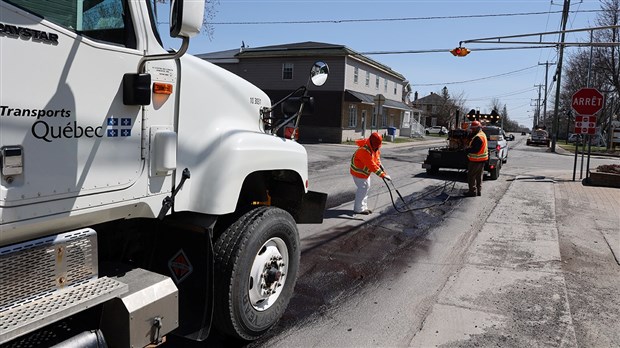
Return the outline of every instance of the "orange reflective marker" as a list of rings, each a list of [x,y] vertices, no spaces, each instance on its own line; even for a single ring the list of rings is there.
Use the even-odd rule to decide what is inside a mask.
[[[153,93],[158,94],[163,94],[168,95],[172,94],[173,88],[172,84],[156,82],[153,85]]]

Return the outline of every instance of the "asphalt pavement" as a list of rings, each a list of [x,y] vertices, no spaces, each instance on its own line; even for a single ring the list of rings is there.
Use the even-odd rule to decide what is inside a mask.
[[[580,181],[572,181],[572,171],[564,176],[558,177],[532,176],[518,176],[513,179],[507,191],[483,222],[478,233],[467,249],[465,263],[440,292],[421,329],[406,345],[417,347],[452,346],[499,346],[616,347],[620,346],[620,189],[585,185]],[[432,137],[417,144],[425,147],[438,141]],[[557,155],[572,155],[557,147]],[[401,146],[386,142],[386,147]]]

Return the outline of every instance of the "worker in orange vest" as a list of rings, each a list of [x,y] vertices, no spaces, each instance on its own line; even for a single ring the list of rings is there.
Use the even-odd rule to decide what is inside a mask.
[[[373,173],[380,177],[391,181],[391,177],[382,169],[380,158],[380,149],[382,142],[382,138],[379,133],[373,132],[369,138],[360,139],[355,142],[359,147],[352,156],[350,166],[350,172],[357,187],[354,206],[354,213],[367,215],[373,212],[367,206],[368,193],[370,189],[370,174]]]
[[[484,166],[489,157],[488,156],[488,144],[486,135],[483,131],[479,121],[473,121],[470,126],[470,129],[472,133],[472,137],[467,148],[468,164],[468,171],[467,173],[469,190],[463,195],[469,197],[481,196],[481,186],[483,178]]]

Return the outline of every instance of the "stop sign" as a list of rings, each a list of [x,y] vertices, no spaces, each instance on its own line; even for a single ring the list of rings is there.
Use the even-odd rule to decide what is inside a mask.
[[[592,88],[582,88],[574,93],[572,97],[572,107],[574,111],[578,114],[583,115],[593,115],[602,109],[604,100],[604,96],[596,89]]]

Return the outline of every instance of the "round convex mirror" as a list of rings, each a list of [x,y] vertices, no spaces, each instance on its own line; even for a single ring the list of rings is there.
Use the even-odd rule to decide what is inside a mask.
[[[311,70],[311,77],[312,83],[316,86],[322,86],[326,81],[329,73],[329,69],[328,66],[325,62],[319,61],[315,63],[314,64]]]

